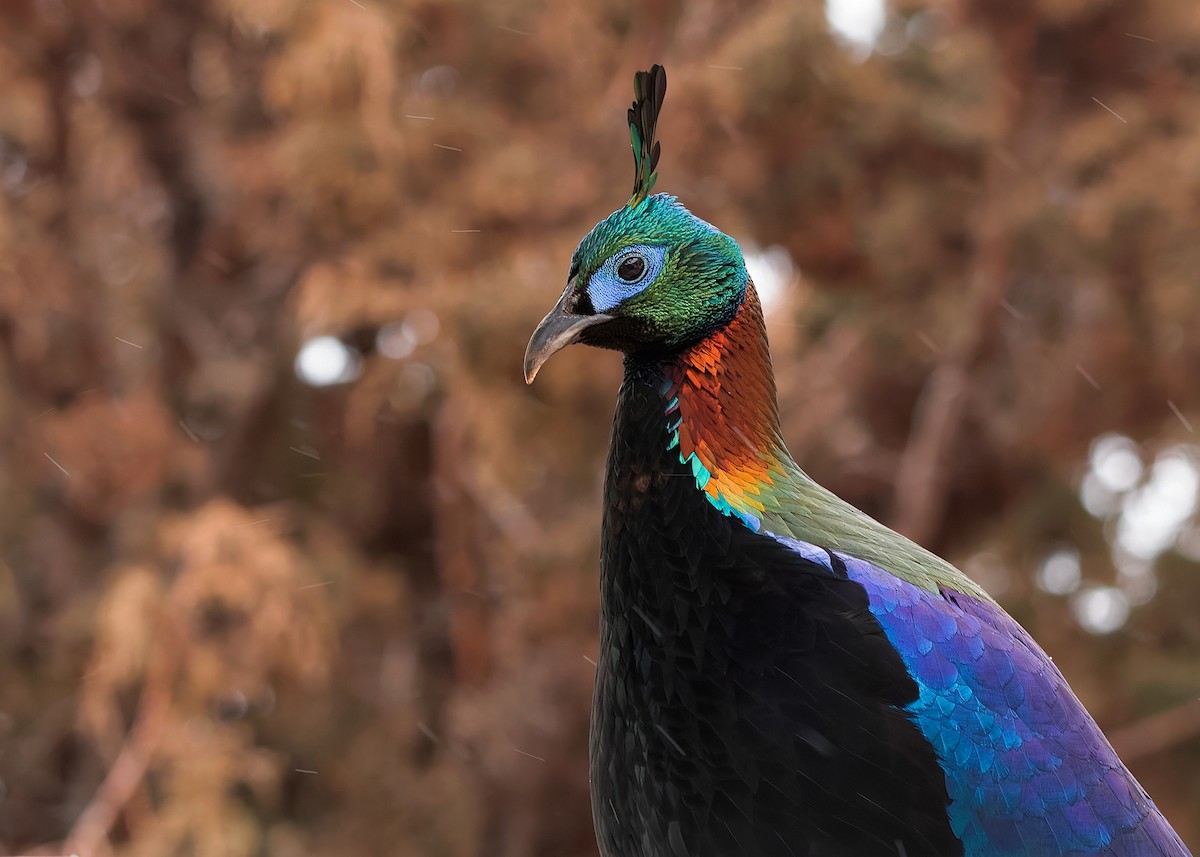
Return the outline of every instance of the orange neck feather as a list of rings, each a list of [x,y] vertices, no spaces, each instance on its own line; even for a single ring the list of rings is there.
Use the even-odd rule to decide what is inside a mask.
[[[678,355],[665,367],[669,381],[667,422],[676,431],[671,446],[677,445],[682,463],[690,464],[698,485],[720,511],[738,516],[757,530],[764,512],[774,507],[774,488],[781,488],[792,464],[780,434],[774,381],[761,306],[751,282],[742,305],[730,323]]]

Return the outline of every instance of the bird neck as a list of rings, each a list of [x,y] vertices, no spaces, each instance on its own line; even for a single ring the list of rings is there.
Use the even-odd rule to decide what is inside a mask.
[[[806,479],[787,451],[780,430],[774,378],[761,305],[751,282],[741,307],[730,322],[697,343],[660,364],[671,447],[677,449],[681,462],[690,466],[698,486],[719,511],[736,516],[756,530],[773,504],[773,496],[797,478]]]
[[[751,530],[845,551],[932,592],[944,587],[990,601],[986,592],[949,563],[871,518],[811,479],[786,450],[780,429],[775,385],[761,306],[751,283],[735,318],[694,345],[665,359],[649,363],[627,358],[627,387],[646,391],[654,400],[650,413],[640,407],[618,408],[617,429],[663,444],[668,466],[677,461],[689,469],[697,488],[720,513],[738,519]]]

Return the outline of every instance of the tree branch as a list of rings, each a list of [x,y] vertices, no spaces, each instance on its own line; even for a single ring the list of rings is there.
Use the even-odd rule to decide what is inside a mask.
[[[1002,60],[1005,106],[1004,131],[988,155],[984,177],[984,202],[978,220],[976,252],[969,277],[970,307],[960,335],[939,367],[931,375],[916,408],[909,440],[900,460],[895,483],[892,517],[894,527],[917,542],[927,542],[934,536],[943,515],[949,478],[948,455],[956,441],[966,410],[967,395],[975,369],[985,357],[996,328],[1008,280],[1010,239],[1007,230],[1012,172],[1011,149],[1015,148],[1028,111],[1024,95],[1032,70],[1032,54],[1036,21],[1027,4],[1020,5],[997,34]]]
[[[63,844],[66,853],[87,857],[92,857],[104,853],[108,834],[142,782],[168,717],[171,705],[170,692],[171,678],[175,670],[177,648],[169,632],[162,636],[164,649],[157,666],[148,676],[142,692],[135,721],[123,746],[89,804],[76,820]]]

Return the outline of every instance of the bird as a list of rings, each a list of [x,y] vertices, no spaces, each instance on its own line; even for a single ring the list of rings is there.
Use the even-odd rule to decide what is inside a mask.
[[[575,342],[624,352],[624,366],[604,481],[600,557],[600,632],[589,746],[592,812],[601,857],[949,857],[1083,855],[1179,857],[1190,852],[1113,749],[1048,655],[988,593],[953,565],[868,516],[812,480],[790,455],[783,440],[763,311],[737,242],[666,194],[653,192],[661,150],[655,131],[666,91],[666,71],[656,65],[635,75],[635,99],[627,115],[636,171],[630,201],[597,224],[574,250],[562,296],[533,332],[523,362],[528,384],[552,354]]]

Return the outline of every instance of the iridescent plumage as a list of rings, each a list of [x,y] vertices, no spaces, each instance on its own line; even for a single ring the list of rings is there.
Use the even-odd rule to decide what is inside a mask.
[[[629,114],[636,172],[630,203],[596,225],[573,254],[567,288],[530,340],[525,369],[530,381],[549,355],[573,341],[617,349],[627,354],[606,479],[601,561],[602,622],[591,748],[593,806],[602,857],[689,857],[833,855],[1099,855],[1183,857],[1188,851],[1117,756],[1046,654],[984,591],[953,566],[877,522],[813,482],[788,454],[780,432],[773,375],[761,309],[737,243],[666,195],[650,195],[660,148],[654,135],[666,79],[658,66],[636,78],[637,99]]]

